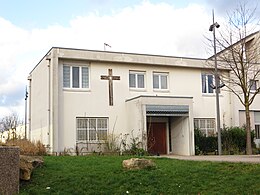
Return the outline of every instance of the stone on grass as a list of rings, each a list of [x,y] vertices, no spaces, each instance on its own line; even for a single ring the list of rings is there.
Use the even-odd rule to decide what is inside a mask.
[[[43,165],[43,158],[38,156],[37,157],[33,156],[28,156],[20,155],[20,179],[23,180],[27,181],[30,180],[33,169]]]
[[[132,159],[124,160],[122,163],[123,167],[127,169],[134,170],[144,169],[149,168],[155,168],[156,166],[154,162],[150,159],[145,159],[141,158],[143,159],[137,158],[130,158]]]

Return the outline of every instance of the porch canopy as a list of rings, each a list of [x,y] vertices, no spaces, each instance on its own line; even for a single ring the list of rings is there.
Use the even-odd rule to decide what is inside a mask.
[[[189,106],[187,105],[146,105],[146,115],[149,116],[189,116]]]

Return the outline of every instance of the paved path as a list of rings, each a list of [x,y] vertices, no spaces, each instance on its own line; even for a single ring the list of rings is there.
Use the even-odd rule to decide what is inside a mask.
[[[210,156],[212,155],[196,156],[187,156],[169,155],[163,155],[159,157],[165,157],[174,159],[185,160],[202,161],[208,161],[225,162],[232,162],[241,163],[239,162],[246,163],[253,163],[260,164],[260,155],[225,155],[217,156],[219,155]]]

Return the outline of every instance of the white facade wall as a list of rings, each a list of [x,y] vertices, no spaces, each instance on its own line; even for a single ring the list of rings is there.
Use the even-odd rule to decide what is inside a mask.
[[[173,124],[172,122],[171,128],[175,130],[172,133],[172,151],[174,154],[181,155],[186,154],[184,155],[189,155],[189,145],[195,142],[190,142],[190,140],[186,138],[189,137],[189,132],[185,131],[185,129],[189,129],[189,122],[186,121],[190,119],[187,117],[177,117],[173,119]],[[184,144],[187,147],[183,147]],[[193,153],[194,155],[194,152]]]
[[[194,153],[193,126],[193,118],[215,118],[216,112],[215,110],[216,102],[214,94],[202,95],[201,78],[201,72],[208,72],[205,65],[205,60],[165,57],[144,55],[89,51],[54,48],[51,50],[50,75],[45,57],[31,73],[31,91],[30,116],[32,139],[39,139],[45,144],[50,144],[53,151],[62,151],[66,148],[75,148],[76,144],[76,117],[109,117],[109,134],[113,130],[115,134],[130,134],[133,129],[136,136],[140,135],[141,129],[145,129],[146,126],[145,116],[144,110],[139,112],[130,104],[126,103],[127,100],[139,96],[167,96],[192,97],[192,113],[190,118],[182,118],[180,123],[178,118],[174,118],[175,130],[172,135],[172,140],[173,152],[175,149],[176,154],[182,154],[189,155]],[[89,66],[90,86],[89,90],[73,89],[63,89],[63,64],[70,65]],[[220,97],[221,123],[229,126],[232,122],[231,98],[228,92],[222,91]],[[145,89],[140,91],[129,89],[129,71],[145,71]],[[153,90],[153,72],[164,72],[169,74],[168,78],[169,90],[165,91]],[[108,69],[112,69],[115,76],[120,76],[120,80],[113,81],[114,95],[114,105],[109,107],[108,86],[108,80],[101,80],[101,75],[108,75]],[[183,143],[189,147],[181,148],[178,142]],[[189,129],[189,131],[184,132],[184,129]],[[50,90],[48,87],[50,81]],[[175,136],[175,134],[182,137]]]
[[[48,84],[49,68],[46,60],[44,60],[39,63],[39,65],[33,70],[33,74],[30,75],[29,80],[30,84],[29,85],[29,106],[30,104],[29,113],[29,130],[30,128],[29,134],[29,138],[34,141],[38,141],[39,140],[47,145],[51,143],[49,143],[48,126],[48,101],[49,95],[48,97],[49,92],[48,88]]]

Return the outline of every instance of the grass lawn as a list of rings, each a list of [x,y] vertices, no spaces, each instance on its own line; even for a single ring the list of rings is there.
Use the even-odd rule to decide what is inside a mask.
[[[125,156],[48,156],[44,157],[45,162],[44,166],[35,170],[32,177],[31,181],[20,185],[20,194],[113,194],[260,194],[260,164],[229,163],[205,162],[184,161],[162,158],[155,158],[154,160],[157,165],[157,169],[143,170],[134,170],[130,171],[122,169],[122,160],[129,158]],[[50,187],[50,189],[45,188]]]

